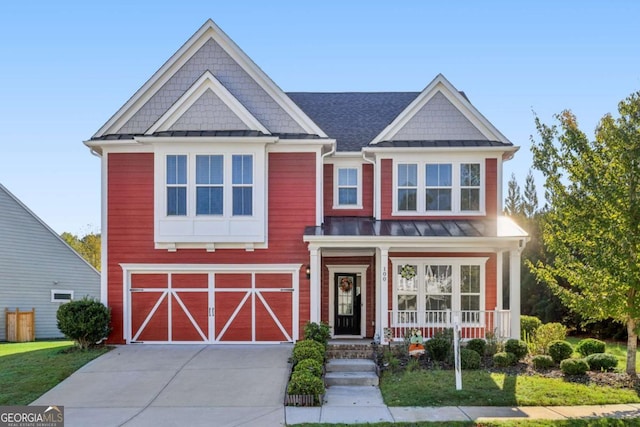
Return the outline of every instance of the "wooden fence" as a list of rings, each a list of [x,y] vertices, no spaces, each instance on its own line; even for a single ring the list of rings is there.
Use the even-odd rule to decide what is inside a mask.
[[[17,307],[15,311],[9,311],[9,309],[5,308],[6,320],[6,338],[8,342],[26,342],[35,340],[35,307],[30,311],[20,311]]]

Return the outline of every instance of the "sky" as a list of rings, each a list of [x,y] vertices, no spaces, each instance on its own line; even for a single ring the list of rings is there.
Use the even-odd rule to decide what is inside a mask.
[[[534,113],[546,124],[554,123],[554,115],[568,108],[576,114],[581,129],[591,137],[599,119],[608,112],[616,116],[618,102],[640,89],[640,1],[526,1],[355,1],[313,0],[281,1],[157,1],[135,0],[57,1],[6,0],[0,3],[0,182],[57,232],[81,234],[100,231],[100,161],[83,145],[187,40],[211,17],[283,91],[335,92],[350,91],[420,91],[440,72],[459,90],[464,91],[474,106],[514,144],[521,147],[513,160],[505,163],[503,189],[512,172],[522,187],[532,163],[530,138],[535,135]],[[539,194],[543,192],[543,176],[534,172]]]

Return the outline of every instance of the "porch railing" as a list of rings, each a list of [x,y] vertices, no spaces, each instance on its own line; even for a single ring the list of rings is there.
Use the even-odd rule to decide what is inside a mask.
[[[415,329],[419,329],[425,339],[431,338],[435,333],[444,329],[453,327],[455,318],[459,319],[461,326],[461,335],[463,339],[481,338],[486,339],[488,334],[500,340],[508,339],[510,335],[510,310],[491,310],[457,311],[450,310],[428,311],[423,312],[415,311],[404,311],[392,310],[388,312],[388,323],[392,340],[402,340]]]

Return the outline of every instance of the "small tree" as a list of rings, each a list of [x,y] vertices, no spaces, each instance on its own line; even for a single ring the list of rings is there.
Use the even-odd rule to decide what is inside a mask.
[[[103,339],[107,337],[111,329],[109,326],[111,313],[110,309],[97,300],[85,296],[83,299],[73,301],[64,304],[60,306],[57,312],[57,325],[60,331],[68,338],[74,340],[80,349],[86,349],[95,345]]]
[[[554,255],[553,263],[538,262],[533,267],[538,279],[547,283],[569,308],[587,320],[595,321],[610,318],[626,323],[628,335],[626,373],[636,375],[636,355],[638,331],[640,324],[640,92],[636,92],[618,104],[620,118],[614,119],[609,113],[602,118],[592,141],[580,130],[575,116],[568,110],[556,116],[560,126],[548,126],[535,119],[540,142],[533,141],[534,167],[541,171],[546,179],[545,187],[549,208],[544,217],[542,230],[545,248]]]

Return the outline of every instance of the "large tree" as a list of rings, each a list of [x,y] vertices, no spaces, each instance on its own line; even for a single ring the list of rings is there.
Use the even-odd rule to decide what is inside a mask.
[[[512,173],[508,185],[507,196],[505,200],[505,206],[504,210],[506,215],[513,217],[516,219],[523,214],[523,201],[521,193],[520,187],[516,179],[515,174]]]
[[[533,141],[534,167],[541,171],[546,178],[545,193],[549,206],[543,218],[542,231],[545,249],[553,254],[553,263],[538,262],[534,268],[537,278],[547,283],[569,308],[586,319],[595,321],[611,318],[626,324],[628,335],[626,373],[635,375],[637,339],[640,322],[640,193],[640,91],[620,102],[618,108],[619,118],[606,114],[596,127],[595,140],[591,140],[579,129],[576,117],[568,110],[556,116],[558,123],[548,127],[536,117],[536,125],[540,142]]]
[[[77,252],[88,262],[98,270],[101,270],[101,236],[99,233],[89,232],[82,237],[78,237],[78,236],[68,232],[63,232],[61,235],[62,239]]]

